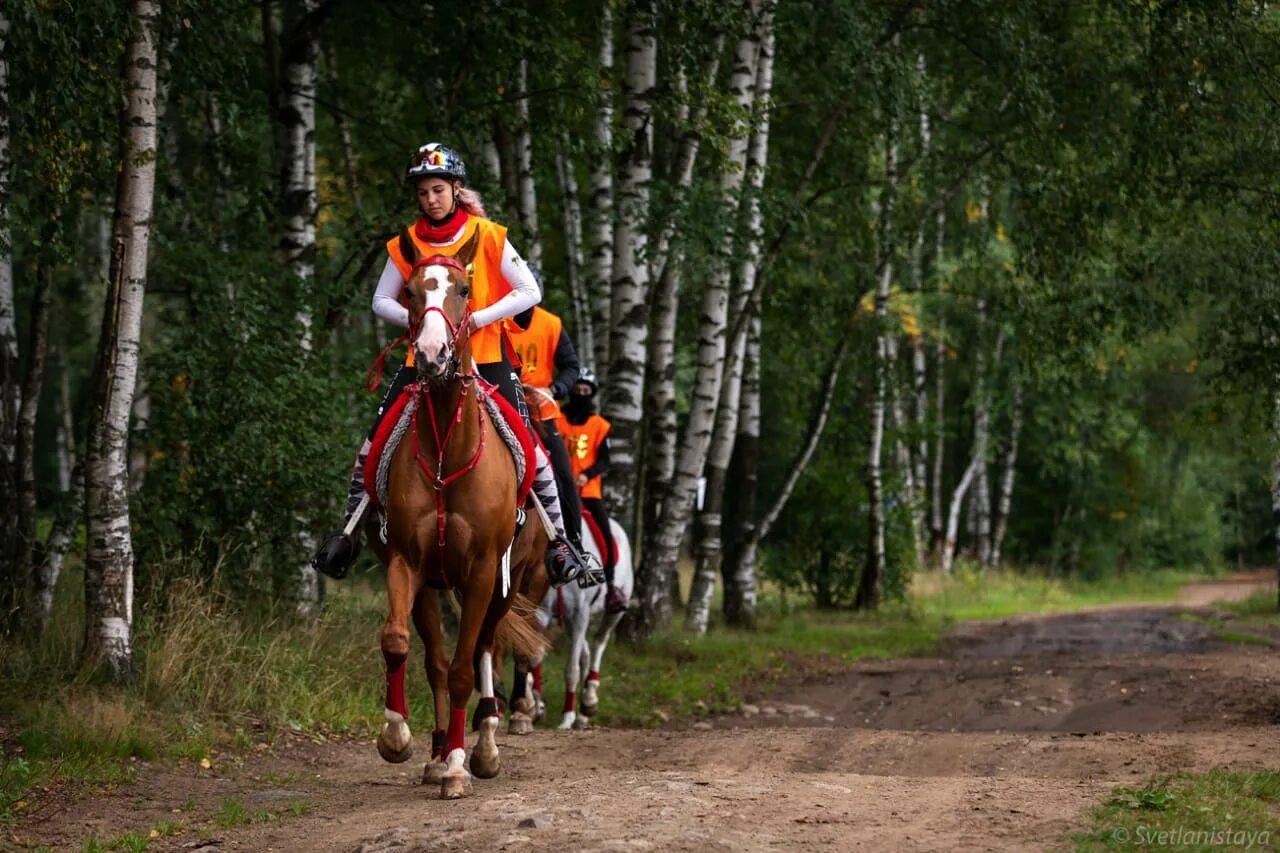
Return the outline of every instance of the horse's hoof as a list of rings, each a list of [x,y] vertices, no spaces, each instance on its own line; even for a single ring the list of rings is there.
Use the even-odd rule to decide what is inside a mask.
[[[572,727],[574,730],[581,731],[591,730],[591,722],[584,709],[583,713],[574,720]]]
[[[441,798],[447,800],[454,800],[469,796],[472,792],[471,776],[464,771],[462,773],[452,776],[446,776],[441,781]]]
[[[532,733],[533,729],[533,721],[529,717],[518,714],[513,714],[509,721],[509,734],[516,735],[527,735]]]
[[[438,785],[442,783],[445,777],[447,770],[447,765],[442,761],[434,759],[424,766],[422,781],[423,785]]]
[[[581,715],[588,718],[595,716],[598,710],[598,704],[592,703],[591,705],[584,702],[581,707]]]
[[[487,779],[497,778],[501,771],[501,762],[499,754],[496,749],[491,754],[483,753],[479,750],[473,751],[470,761],[470,771],[476,778]]]
[[[398,750],[385,742],[383,738],[379,737],[376,743],[379,754],[385,761],[395,764],[402,763],[410,759],[413,754],[413,745],[411,740],[404,748]]]

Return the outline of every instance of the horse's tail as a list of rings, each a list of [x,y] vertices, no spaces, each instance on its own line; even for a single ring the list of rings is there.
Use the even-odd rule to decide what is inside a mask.
[[[541,659],[549,650],[550,645],[544,636],[534,625],[534,620],[529,617],[536,611],[536,603],[520,593],[516,593],[510,608],[496,627],[495,636],[495,646],[511,649],[516,654],[536,660]]]

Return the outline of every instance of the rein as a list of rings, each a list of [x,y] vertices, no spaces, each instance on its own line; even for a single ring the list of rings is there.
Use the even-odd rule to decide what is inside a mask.
[[[456,326],[441,307],[429,306],[420,313],[416,321],[411,318],[408,330],[388,344],[377,357],[366,372],[365,387],[371,393],[375,393],[380,386],[387,356],[402,343],[408,342],[411,346],[428,314],[434,311],[441,315],[452,335],[449,348],[456,353],[457,343],[462,331],[468,327],[472,312],[468,298],[466,310],[460,323]],[[410,276],[420,268],[433,265],[449,267],[467,275],[466,269],[457,259],[447,256],[436,255],[418,259],[414,262]],[[447,380],[455,375],[459,365],[459,361],[454,354],[449,370],[442,378]]]

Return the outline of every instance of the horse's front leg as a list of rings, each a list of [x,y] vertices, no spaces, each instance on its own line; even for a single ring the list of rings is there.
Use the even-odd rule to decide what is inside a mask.
[[[516,654],[515,659],[515,672],[510,704],[510,712],[509,733],[520,735],[532,733],[536,707],[531,688],[531,664],[528,657]]]
[[[477,743],[471,754],[471,772],[481,778],[493,778],[499,775],[501,768],[500,756],[496,740],[496,733],[501,721],[494,693],[492,655],[497,627],[508,611],[508,602],[495,594],[491,599],[476,641],[474,664],[479,677],[480,698],[476,711],[479,733]]]
[[[602,658],[614,629],[626,613],[616,614],[605,614],[595,636],[594,648],[590,649],[591,661],[584,686],[581,707],[582,717],[588,720],[596,715],[598,710],[600,673]]]
[[[463,595],[456,646],[448,674],[450,710],[445,759],[447,767],[441,785],[441,797],[447,799],[456,799],[472,793],[471,774],[465,766],[465,745],[467,705],[475,685],[477,643],[490,602],[493,579],[492,572],[488,576],[488,584],[480,583],[480,566],[491,565],[496,566],[496,559],[472,563],[473,572]],[[493,704],[491,654],[487,654],[480,669],[482,677],[488,680],[488,701]],[[483,742],[485,730],[482,726],[481,737]]]
[[[378,752],[387,762],[400,763],[411,757],[413,749],[411,732],[407,723],[408,711],[404,683],[409,644],[408,619],[418,588],[417,577],[401,554],[393,553],[389,561],[387,573],[388,613],[381,635],[381,646],[385,661],[387,687],[385,707],[385,722],[377,741]]]
[[[446,733],[445,729],[448,719],[449,700],[448,679],[449,660],[445,649],[442,625],[440,597],[435,589],[424,589],[418,595],[413,612],[414,622],[424,646],[424,658],[426,674],[433,694],[435,717],[435,728],[432,732],[432,749],[430,758],[424,768],[422,784],[440,785],[447,767],[445,761]]]
[[[557,728],[564,730],[573,728],[577,718],[576,707],[577,689],[582,677],[581,669],[587,654],[587,642],[586,638],[590,617],[589,609],[584,602],[580,602],[581,606],[575,608],[568,616],[570,636],[565,668],[565,696],[562,720]]]

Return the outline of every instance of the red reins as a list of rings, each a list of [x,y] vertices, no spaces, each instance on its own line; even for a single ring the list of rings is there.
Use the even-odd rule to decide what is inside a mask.
[[[386,360],[391,351],[406,341],[412,346],[427,315],[434,311],[441,315],[451,333],[450,348],[456,350],[457,343],[463,329],[468,327],[471,314],[470,300],[467,300],[466,309],[460,323],[455,325],[441,307],[429,306],[423,310],[416,320],[411,319],[407,332],[396,338],[379,354],[366,373],[365,384],[368,391],[373,394],[380,386]],[[435,255],[416,260],[413,265],[410,276],[420,268],[433,265],[444,266],[454,269],[466,275],[466,269],[457,259],[447,256]]]

